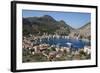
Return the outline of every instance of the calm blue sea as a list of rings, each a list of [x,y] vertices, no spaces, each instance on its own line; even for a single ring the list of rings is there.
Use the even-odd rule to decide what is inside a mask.
[[[71,43],[71,47],[76,48],[83,48],[85,46],[90,45],[90,42],[82,41],[83,40],[71,39],[59,38],[60,39],[56,38],[51,38],[49,39],[42,39],[41,43],[46,43],[51,45],[55,45],[59,47],[68,47],[70,46],[66,43]]]

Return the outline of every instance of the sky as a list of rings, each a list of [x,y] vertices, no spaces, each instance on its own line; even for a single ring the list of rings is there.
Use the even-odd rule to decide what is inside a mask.
[[[81,27],[82,26],[83,26],[87,23],[91,21],[91,13],[84,13],[80,12],[82,13],[78,12],[62,12],[48,11],[43,11],[29,10],[23,10],[22,13],[22,17],[26,18],[27,17],[40,17],[45,15],[49,15],[53,17],[54,19],[58,21],[63,20],[67,23],[66,24],[70,25],[71,27],[76,28],[76,29]]]

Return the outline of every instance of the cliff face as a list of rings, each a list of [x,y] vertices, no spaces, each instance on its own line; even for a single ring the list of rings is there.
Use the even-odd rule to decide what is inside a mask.
[[[85,25],[78,29],[76,29],[70,33],[70,36],[73,37],[74,36],[78,36],[82,38],[83,36],[83,38],[87,38],[90,39],[91,37],[91,23],[90,22],[86,24]]]
[[[91,34],[91,25],[90,27],[91,23],[87,23],[87,24],[80,28],[79,29],[80,34],[84,35],[85,36],[90,36]]]

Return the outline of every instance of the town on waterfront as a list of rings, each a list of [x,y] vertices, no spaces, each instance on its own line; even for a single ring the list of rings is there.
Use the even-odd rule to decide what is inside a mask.
[[[22,15],[23,26],[22,31],[22,61],[23,63],[32,62],[41,62],[64,61],[82,60],[86,60],[91,59],[91,14],[89,13],[70,12],[59,12],[41,11],[27,10],[23,10]]]

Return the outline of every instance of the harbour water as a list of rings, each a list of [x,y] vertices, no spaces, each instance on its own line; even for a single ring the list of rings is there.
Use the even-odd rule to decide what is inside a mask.
[[[83,48],[85,47],[83,46],[90,46],[90,42],[88,41],[84,41],[80,39],[75,39],[61,38],[48,38],[50,39],[46,38],[44,38],[42,39],[37,41],[38,44],[44,44],[45,43],[46,44],[53,45],[57,47],[69,47],[69,43],[72,48],[78,48],[76,49]]]

